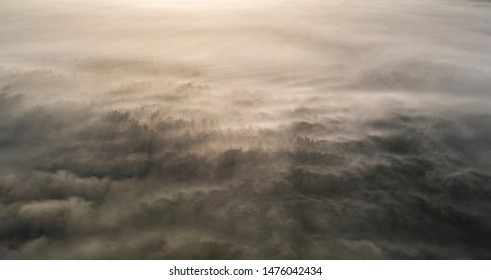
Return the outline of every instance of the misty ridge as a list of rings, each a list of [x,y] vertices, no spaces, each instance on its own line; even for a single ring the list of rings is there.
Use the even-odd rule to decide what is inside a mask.
[[[0,259],[491,259],[491,47],[491,4],[487,1],[415,0],[319,1],[209,1],[88,2],[43,0],[0,0],[0,73]]]

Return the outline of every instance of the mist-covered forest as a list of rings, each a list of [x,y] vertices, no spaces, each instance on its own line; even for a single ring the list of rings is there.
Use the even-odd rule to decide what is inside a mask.
[[[0,259],[491,259],[491,9],[489,1],[426,0],[309,1],[232,1],[210,0],[198,4],[191,1],[108,1],[0,0],[0,85]]]

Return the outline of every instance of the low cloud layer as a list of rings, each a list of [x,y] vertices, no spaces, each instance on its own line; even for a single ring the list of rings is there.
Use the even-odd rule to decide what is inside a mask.
[[[28,14],[36,11],[7,0],[3,12],[11,20],[0,29],[0,33],[13,39],[12,45],[3,41],[5,61],[0,68],[0,258],[11,259],[491,259],[491,171],[491,115],[489,50],[481,47],[490,43],[487,1],[436,1],[414,2],[370,0],[365,4],[317,1],[301,4],[277,0],[268,5],[221,6],[214,2],[210,6],[190,8],[190,4],[136,7],[131,4],[116,5],[110,9],[79,10],[57,36],[41,33],[29,39],[21,30],[37,29],[22,22],[14,7]],[[125,45],[110,55],[105,51],[114,43],[101,36],[120,32],[145,14],[149,20],[127,30],[122,42],[137,41],[136,46]],[[61,4],[41,11],[32,20],[47,30],[53,28],[51,17],[68,8]],[[79,24],[78,17],[85,14],[107,28],[91,34]],[[271,21],[251,24],[244,20],[251,15],[271,14]],[[91,50],[70,48],[72,40],[82,46],[97,42]],[[129,20],[110,27],[124,10]],[[13,48],[13,43],[32,43],[31,49]],[[71,53],[53,55],[64,44]],[[404,22],[428,28],[416,32]],[[156,34],[157,26],[167,37],[169,44]],[[159,20],[155,11],[175,16]],[[467,46],[453,39],[456,35],[467,40]],[[75,30],[83,31],[78,39],[70,35]],[[203,9],[213,13],[213,17],[202,16]],[[141,42],[149,44],[140,51]],[[350,36],[334,35],[341,31]]]

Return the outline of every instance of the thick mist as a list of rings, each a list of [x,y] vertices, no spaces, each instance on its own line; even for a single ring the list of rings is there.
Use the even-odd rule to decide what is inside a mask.
[[[491,259],[491,2],[466,0],[264,1],[254,0],[160,1],[0,0],[0,259]]]

